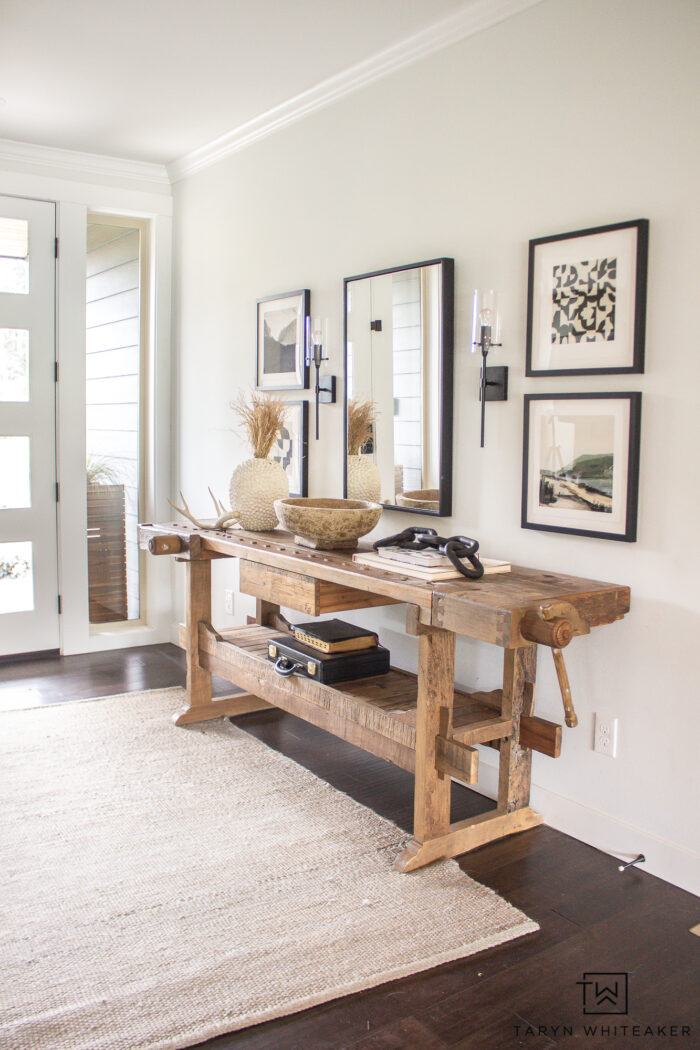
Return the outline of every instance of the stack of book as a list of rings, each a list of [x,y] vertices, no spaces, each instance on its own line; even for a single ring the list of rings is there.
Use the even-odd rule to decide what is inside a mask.
[[[457,579],[465,578],[454,566],[447,556],[431,549],[419,550],[409,550],[398,547],[382,547],[375,551],[354,553],[353,562],[370,566],[429,582]],[[510,572],[511,564],[507,561],[479,557],[484,569],[484,575]],[[471,566],[467,560],[466,565]]]
[[[379,644],[376,633],[338,619],[311,621],[292,626],[293,636],[285,635],[271,638],[268,643],[268,660],[276,663],[281,660],[281,674],[292,663],[295,667],[295,673],[326,684],[387,673],[390,669],[390,655],[388,650]]]

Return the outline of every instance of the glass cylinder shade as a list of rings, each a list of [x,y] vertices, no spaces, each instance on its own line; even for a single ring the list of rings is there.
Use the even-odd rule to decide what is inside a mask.
[[[500,343],[500,317],[498,309],[498,293],[492,289],[480,290],[474,290],[473,305],[471,347],[472,352],[480,352],[482,340],[482,328],[486,327],[490,328],[489,338],[491,343]]]
[[[307,364],[312,363],[314,358],[314,350],[317,346],[323,349],[327,348],[328,323],[328,319],[320,316],[309,316],[306,320],[306,350]]]

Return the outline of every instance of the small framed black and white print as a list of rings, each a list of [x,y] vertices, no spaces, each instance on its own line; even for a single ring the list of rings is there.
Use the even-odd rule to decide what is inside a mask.
[[[609,393],[525,394],[522,511],[521,527],[631,542],[636,541],[641,405],[641,394],[637,392]]]
[[[308,415],[309,407],[307,401],[287,401],[285,405],[285,422],[269,457],[281,463],[289,479],[289,495],[295,497],[306,497],[308,493]]]
[[[530,240],[529,256],[526,376],[538,376],[643,373],[644,363],[648,238],[648,220],[641,219],[606,226]]]
[[[257,389],[270,390],[308,389],[309,370],[306,360],[306,320],[310,312],[310,291],[307,289],[257,300],[257,360],[256,383]]]

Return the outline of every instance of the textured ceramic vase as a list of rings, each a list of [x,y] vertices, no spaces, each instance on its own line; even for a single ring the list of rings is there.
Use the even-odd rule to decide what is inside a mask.
[[[347,455],[347,498],[355,500],[363,500],[375,502],[379,501],[381,490],[379,470],[372,456],[366,455]]]
[[[240,512],[240,523],[242,528],[253,531],[269,531],[277,527],[278,520],[274,505],[275,500],[289,496],[288,478],[281,464],[269,458],[251,458],[238,466],[233,473],[230,485],[230,495],[231,507]]]

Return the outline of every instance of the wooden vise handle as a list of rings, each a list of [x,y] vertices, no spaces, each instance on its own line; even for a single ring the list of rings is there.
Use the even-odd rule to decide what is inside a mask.
[[[151,554],[156,555],[169,555],[182,553],[183,549],[182,537],[176,535],[159,535],[151,537],[148,541],[148,549]]]
[[[553,648],[552,651],[563,704],[565,713],[565,719],[567,727],[575,727],[579,724],[574,708],[569,681],[563,655],[560,648]]]
[[[565,719],[567,727],[575,727],[579,722],[574,708],[568,676],[562,652],[562,648],[569,644],[576,633],[588,633],[590,627],[574,607],[560,603],[548,603],[527,611],[523,616],[520,628],[521,635],[528,640],[549,646],[552,651],[565,714]]]

